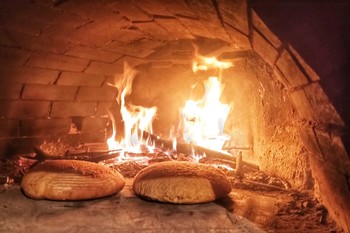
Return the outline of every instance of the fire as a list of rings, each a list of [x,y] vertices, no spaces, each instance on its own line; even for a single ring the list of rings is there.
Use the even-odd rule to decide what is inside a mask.
[[[128,152],[138,153],[142,152],[141,147],[143,145],[149,145],[151,150],[152,148],[151,142],[148,141],[144,142],[143,136],[143,132],[146,131],[153,134],[152,123],[156,113],[157,109],[156,107],[147,108],[145,107],[134,105],[130,102],[126,103],[126,97],[130,95],[132,91],[132,83],[136,75],[136,71],[132,69],[125,65],[124,70],[123,80],[116,80],[115,86],[118,90],[117,102],[121,105],[120,111],[124,124],[124,139],[120,142],[116,141],[115,139],[117,131],[115,122],[116,121],[112,120],[113,126],[113,134],[107,141],[108,146],[110,150],[121,149]]]
[[[188,100],[181,111],[182,119],[182,133],[183,138],[173,138],[172,150],[176,152],[178,140],[184,141],[214,150],[221,150],[224,143],[227,138],[224,133],[224,126],[228,115],[230,111],[230,105],[221,103],[220,99],[223,88],[221,81],[222,70],[231,67],[233,63],[227,62],[223,62],[214,57],[209,58],[198,56],[193,64],[193,71],[195,72],[199,70],[206,71],[206,70],[215,69],[219,75],[209,77],[205,82],[205,93],[200,101]],[[148,152],[153,152],[155,148],[153,142],[149,140],[144,140],[143,132],[148,132],[150,136],[153,134],[152,123],[157,111],[156,107],[147,108],[142,106],[133,105],[127,98],[132,92],[132,84],[137,72],[125,65],[123,78],[116,81],[114,85],[118,90],[117,100],[120,105],[120,111],[124,125],[124,136],[122,140],[116,142],[117,128],[114,120],[112,117],[113,129],[113,134],[107,141],[110,150],[122,150],[119,160],[129,160],[126,152],[133,153],[143,153],[146,146]],[[197,155],[193,152],[192,157],[198,162],[204,155]],[[171,136],[176,134],[172,131]]]
[[[211,58],[200,57],[193,64],[193,71],[201,70],[218,69],[219,71],[220,77],[212,76],[205,82],[205,93],[201,100],[197,101],[191,100],[186,101],[184,108],[182,109],[183,125],[183,137],[186,142],[195,144],[215,150],[221,150],[224,143],[227,138],[223,132],[225,123],[231,107],[227,104],[223,104],[220,102],[220,98],[223,88],[220,81],[221,79],[221,71],[232,66],[232,63],[228,62],[222,62],[213,57]]]
[[[196,60],[194,61],[192,65],[192,68],[193,72],[200,70],[204,71],[212,69],[218,69],[221,71],[230,67],[234,65],[230,62],[226,62],[220,61],[215,57],[206,57],[198,55],[197,56]]]

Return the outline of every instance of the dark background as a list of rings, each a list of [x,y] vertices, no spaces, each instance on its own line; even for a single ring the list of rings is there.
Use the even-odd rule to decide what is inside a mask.
[[[272,31],[283,41],[288,41],[298,52],[304,59],[319,75],[321,85],[342,118],[345,122],[346,128],[342,138],[349,155],[350,146],[350,75],[350,0],[250,0],[249,3]]]

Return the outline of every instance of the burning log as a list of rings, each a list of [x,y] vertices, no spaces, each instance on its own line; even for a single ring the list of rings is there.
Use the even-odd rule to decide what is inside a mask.
[[[236,163],[237,158],[231,154],[227,152],[223,151],[217,151],[213,150],[200,146],[192,144],[184,143],[179,142],[181,143],[177,143],[176,147],[176,151],[179,153],[188,154],[192,154],[193,152],[199,154],[205,154],[207,158],[216,158],[235,162]],[[147,132],[143,131],[142,135],[143,135],[144,140],[150,139],[151,140],[155,143],[155,145],[160,147],[164,147],[168,149],[173,149],[173,143],[171,140],[161,139],[161,138]],[[244,161],[241,161],[242,165],[247,167],[255,171],[259,171],[259,166],[255,164]]]
[[[53,155],[49,154],[40,148],[38,147],[34,147],[34,151],[36,154],[35,159],[39,161],[50,160],[58,160],[62,159],[69,160],[82,160],[94,162],[99,162],[105,160],[112,159],[118,157],[120,154],[121,150],[107,150],[90,152],[88,151],[83,152],[73,153],[68,150],[67,149],[66,153],[62,156]]]
[[[177,154],[191,155],[194,154],[204,155],[206,156],[199,161],[205,163],[209,160],[215,160],[219,165],[222,161],[223,164],[229,162],[231,167],[236,169],[239,172],[259,171],[259,167],[256,165],[242,160],[240,156],[237,157],[225,151],[219,151],[213,150],[197,145],[180,142],[176,144],[176,150]],[[37,155],[33,158],[39,161],[50,160],[58,160],[62,159],[69,160],[82,160],[96,162],[104,161],[114,159],[120,156],[122,149],[110,150],[103,148],[99,148],[98,150],[90,151],[86,149],[68,149],[59,155],[50,153],[45,150],[38,147],[34,147],[35,154]],[[157,136],[144,131],[140,133],[145,141],[147,140],[151,140],[157,148],[164,148],[168,150],[173,150],[173,143],[171,140],[163,139]],[[145,152],[144,155],[150,157],[150,161],[151,163],[169,160],[170,158],[163,153],[157,153],[157,156],[151,155],[153,153]],[[126,152],[129,156],[133,157],[131,153]],[[173,157],[173,159],[179,159],[174,157]],[[140,154],[135,155],[139,156]],[[163,154],[163,156],[159,155]]]
[[[260,188],[265,190],[276,191],[287,191],[288,189],[284,187],[281,187],[276,185],[261,183],[262,182],[251,181],[247,179],[244,179],[239,182],[233,184],[233,187],[245,189],[253,189]]]

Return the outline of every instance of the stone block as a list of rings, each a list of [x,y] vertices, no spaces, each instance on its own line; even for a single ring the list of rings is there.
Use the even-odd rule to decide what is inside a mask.
[[[40,35],[40,33],[51,23],[49,22],[44,22],[37,20],[32,17],[28,17],[27,14],[23,14],[25,15],[18,15],[15,17],[7,17],[3,19],[2,24],[2,28],[13,30],[26,33],[33,35]]]
[[[2,138],[9,137],[18,137],[19,133],[19,120],[11,119],[0,119],[0,126],[1,130],[0,131],[0,137],[4,137]]]
[[[79,28],[86,24],[90,23],[91,21],[91,19],[83,17],[80,16],[75,13],[73,13],[62,11],[63,12],[59,12],[59,16],[55,18],[55,19],[51,21],[51,24],[55,24],[63,26],[68,26],[74,28]]]
[[[14,101],[0,101],[0,116],[5,118],[9,118],[20,119],[34,117],[48,117],[50,102],[46,101],[28,101],[16,100]]]
[[[51,7],[51,4],[47,5],[41,4],[38,2],[30,2],[30,4],[27,3],[29,2],[23,1],[19,2],[15,4],[12,3],[14,2],[8,1],[2,1],[1,6],[5,13],[6,11],[11,14],[17,17],[24,17],[27,15],[31,15],[31,18],[41,22],[51,22],[58,18],[60,13],[58,9]]]
[[[101,86],[104,82],[107,76],[103,75],[91,74],[86,73],[74,72],[62,72],[57,82],[57,85],[68,86]]]
[[[302,139],[303,143],[303,144],[308,151],[308,152],[312,154],[309,156],[313,156],[319,160],[323,160],[321,149],[318,142],[313,128],[312,127],[308,127],[304,125],[300,125],[302,126],[299,126],[299,133]]]
[[[213,6],[213,1],[209,0],[198,1],[192,0],[188,0],[190,1],[186,1],[191,10],[196,13],[197,17],[204,22],[205,22],[205,26],[215,38],[223,40],[231,43],[231,39],[229,35],[223,26],[224,22],[221,21],[214,5]]]
[[[230,60],[234,62],[234,65],[237,62],[242,62],[242,58],[243,59],[250,55],[250,51],[238,51],[234,49],[229,50],[228,48],[226,51],[225,46],[224,50],[220,50],[220,51],[224,51],[218,56],[218,59],[223,60]]]
[[[55,70],[46,69],[30,67],[20,66],[11,66],[0,64],[0,71],[1,75],[0,79],[2,82],[21,83],[25,83],[46,84],[50,84],[54,83],[58,76],[59,72]]]
[[[105,142],[105,132],[98,132],[90,132],[75,134],[67,134],[65,131],[64,134],[54,135],[46,135],[16,138],[4,138],[0,139],[0,158],[8,158],[12,155],[16,155],[28,153],[33,153],[33,145],[39,146],[46,142],[51,142],[55,143],[59,141],[64,144],[71,145],[75,146],[82,142],[86,143],[93,142],[91,143],[101,142]]]
[[[221,24],[219,21],[219,20],[215,7],[213,4],[214,3],[210,0],[197,1],[195,0],[188,0],[186,2],[191,10],[192,11],[196,14],[198,18],[204,20],[204,22],[214,24],[216,23]]]
[[[290,54],[287,50],[284,50],[281,54],[276,63],[277,66],[289,83],[292,88],[302,86],[308,84],[308,80],[304,74],[300,69],[298,65]]]
[[[157,18],[156,17],[155,22],[159,24],[169,32],[169,33],[174,35],[176,37],[174,38],[183,39],[194,39],[192,35],[189,32],[177,19],[173,18]]]
[[[11,64],[22,65],[27,61],[30,56],[30,54],[29,52],[22,49],[10,48],[4,47],[0,47],[0,63],[6,63]]]
[[[116,40],[124,43],[128,43],[130,44],[138,41],[143,39],[147,37],[147,35],[145,34],[140,30],[136,28],[129,28],[127,29],[120,29],[118,34],[116,38]]]
[[[196,19],[189,18],[183,17],[178,17],[178,20],[188,29],[190,33],[196,36],[198,36],[210,38],[215,38],[215,36],[207,29],[205,24],[203,21]]]
[[[290,85],[288,81],[277,67],[274,67],[273,72],[274,72],[274,76],[283,86],[287,91],[290,87]]]
[[[299,54],[291,45],[288,45],[288,48],[291,53],[297,61],[300,66],[301,66],[304,71],[308,76],[311,81],[319,81],[320,78],[319,77],[315,71],[311,68]]]
[[[133,44],[129,44],[117,41],[114,41],[105,48],[107,49],[116,52],[120,54],[127,55],[140,58],[144,58],[154,52],[154,50],[144,49],[146,48],[139,47]]]
[[[104,86],[102,87],[81,87],[77,96],[77,100],[80,101],[114,101],[118,92],[116,88],[109,86]]]
[[[324,204],[327,209],[330,216],[333,220],[335,220],[338,226],[345,230],[345,232],[349,232],[350,230],[349,226],[350,214],[348,210],[350,209],[350,202],[349,198],[350,194],[349,185],[345,175],[335,164],[322,160],[320,160],[310,155],[310,167],[311,167],[313,176],[317,185],[317,189],[315,193],[320,202]]]
[[[120,29],[125,28],[129,26],[130,22],[125,19],[120,15],[116,13],[112,13],[104,14],[101,13],[99,17],[88,23],[83,25],[77,29],[77,32],[81,34],[99,35],[104,37],[111,41],[112,40],[117,39],[120,32],[119,31]]]
[[[83,31],[85,30],[80,30],[75,33],[73,38],[72,41],[75,41],[72,44],[80,45],[90,47],[95,47],[102,48],[107,44],[108,44],[115,40],[118,36],[113,37],[115,38],[107,37],[106,37],[102,34],[93,34]]]
[[[244,34],[236,30],[236,29],[225,23],[224,26],[226,33],[227,34],[228,34],[230,39],[229,42],[231,42],[236,49],[241,50],[251,50],[251,44],[248,37]]]
[[[23,86],[22,84],[5,81],[1,83],[2,87],[6,87],[1,89],[3,90],[0,93],[0,99],[3,100],[15,100],[20,98],[20,96]]]
[[[146,58],[148,60],[153,60],[157,61],[164,60],[180,60],[185,61],[192,60],[194,56],[194,47],[192,41],[188,40],[176,40],[172,41],[169,41],[165,44],[159,47],[158,47],[156,51]]]
[[[120,54],[109,51],[106,51],[102,49],[98,48],[91,48],[83,46],[76,46],[71,48],[65,53],[68,55],[76,57],[88,59],[98,61],[107,62],[111,63],[114,62],[122,57],[122,55]]]
[[[50,54],[44,53],[39,53],[32,55],[32,56],[29,60],[26,65],[29,66],[45,68],[50,69],[56,69],[64,71],[71,71],[80,72],[84,70],[88,65],[89,64],[89,60],[85,59],[77,58],[69,56]]]
[[[223,21],[246,35],[250,34],[249,33],[248,27],[248,23],[247,8],[248,10],[247,2],[244,0],[218,0],[217,2],[219,11]]]
[[[6,30],[4,29],[0,31],[0,45],[15,47],[35,51],[49,52],[62,54],[69,46],[69,41],[65,40],[58,40],[55,38],[49,38],[43,35],[37,36],[11,30]]]
[[[226,27],[228,28],[226,30],[225,27],[217,23],[216,24],[212,23],[210,25],[210,23],[206,25],[207,29],[209,30],[211,34],[213,34],[215,39],[219,39],[230,43],[234,43],[240,41],[238,38],[232,37],[231,39],[231,34],[233,34],[230,27]],[[236,44],[239,46],[241,45]],[[240,39],[242,39],[241,37]]]
[[[85,72],[88,73],[101,75],[114,76],[114,75],[123,73],[123,64],[119,63],[115,64],[106,63],[102,62],[92,61],[89,66],[86,70]]]
[[[43,136],[52,135],[50,136],[68,134],[70,130],[71,125],[71,121],[72,122],[70,118],[64,119],[54,118],[50,118],[52,119],[25,119],[21,120],[20,129],[20,136]]]
[[[102,34],[93,34],[90,32],[86,31],[83,29],[70,27],[68,26],[64,26],[56,24],[52,24],[43,32],[41,36],[42,36],[60,41],[69,41],[71,44],[76,45],[82,45],[90,47],[101,47],[110,42],[112,40]]]
[[[119,62],[122,64],[127,64],[128,66],[128,67],[132,68],[136,67],[140,64],[141,64],[146,61],[142,59],[137,58],[128,56],[123,56],[125,57],[121,58]]]
[[[134,3],[138,6],[145,12],[146,12],[151,15],[164,16],[172,16],[172,13],[168,10],[164,1],[160,0],[135,0]]]
[[[94,114],[97,116],[103,116],[107,117],[109,115],[109,111],[114,113],[115,112],[119,112],[120,110],[120,106],[117,105],[116,101],[112,101],[114,102],[99,102],[96,113]]]
[[[252,39],[253,43],[253,47],[256,52],[272,67],[274,66],[276,60],[278,55],[278,51],[258,32],[259,31],[253,30],[253,37]]]
[[[179,16],[183,16],[189,18],[196,18],[196,17],[195,13],[191,10],[185,2],[186,1],[180,0],[163,0],[164,3],[163,3],[170,12],[174,15]]]
[[[27,84],[24,88],[21,98],[25,100],[59,100],[63,101],[74,100],[78,88],[77,87],[67,86],[47,85],[35,84]]]
[[[42,36],[46,38],[54,38],[57,40],[66,41],[74,41],[77,29],[73,27],[67,25],[67,26],[55,24],[51,24],[40,36]]]
[[[271,44],[274,48],[278,49],[282,44],[280,40],[266,25],[259,16],[254,10],[251,10],[252,23],[255,29]]]
[[[317,117],[317,121],[320,123],[327,125],[331,124],[332,125],[344,126],[344,122],[343,121],[332,104],[331,103],[326,94],[323,90],[319,83],[317,82],[318,83],[313,83],[309,85],[304,88],[305,90],[306,95],[310,103],[312,109]]]
[[[296,109],[301,117],[307,120],[316,121],[316,117],[312,108],[305,92],[303,89],[299,89],[301,90],[297,90],[290,93],[290,97]]]
[[[140,40],[133,43],[131,43],[135,46],[140,47],[147,49],[154,50],[160,46],[164,44],[165,43],[157,40],[152,40],[148,38],[146,38],[141,40]]]
[[[315,133],[322,155],[324,161],[330,163],[335,166],[338,170],[339,171],[345,174],[345,169],[344,165],[349,159],[343,144],[341,138],[323,130],[315,129]]]
[[[95,112],[97,104],[96,102],[59,102],[57,101],[52,103],[52,109],[51,107],[50,117],[63,117],[82,116],[93,116]]]
[[[78,1],[67,1],[60,5],[59,8],[64,11],[80,17],[85,19],[89,19],[93,20],[104,14],[110,13],[105,7],[104,9],[102,2],[98,1],[82,1],[84,2]]]
[[[151,22],[141,22],[133,23],[134,26],[140,29],[144,33],[150,37],[157,40],[174,40],[175,38],[171,35],[162,27],[158,24],[157,24],[153,21]]]
[[[152,19],[152,17],[145,13],[132,3],[128,0],[119,0],[117,1],[113,1],[107,4],[112,8],[112,9],[118,12],[122,15],[128,19],[132,22],[137,22],[137,21],[141,22],[146,21],[151,21]]]

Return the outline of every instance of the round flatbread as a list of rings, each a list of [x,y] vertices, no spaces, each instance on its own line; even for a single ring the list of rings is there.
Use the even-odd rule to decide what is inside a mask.
[[[174,161],[168,161],[152,165],[141,170],[135,177],[133,183],[133,190],[135,194],[143,198],[163,202],[181,204],[190,204],[210,202],[220,198],[231,192],[231,186],[229,181],[224,173],[212,166],[204,164],[188,162]]]
[[[21,183],[22,189],[27,196],[34,199],[67,200],[83,200],[103,197],[117,193],[122,190],[125,184],[125,180],[121,174],[110,169],[102,165],[90,162],[74,160],[47,160],[35,166],[26,173],[23,178]]]

